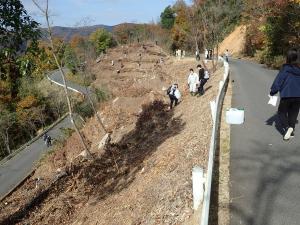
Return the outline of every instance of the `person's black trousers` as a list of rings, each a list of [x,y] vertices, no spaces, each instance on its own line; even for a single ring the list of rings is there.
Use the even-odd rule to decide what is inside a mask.
[[[178,103],[178,99],[173,95],[169,94],[170,102],[170,109],[174,108],[173,107],[174,102],[175,103],[175,107]]]
[[[200,83],[198,90],[199,94],[202,95],[204,94],[204,85],[206,84],[207,80],[208,79],[202,79],[201,78]]]
[[[295,126],[299,112],[300,106],[300,97],[294,97],[290,98],[281,98],[280,103],[278,109],[278,114],[282,125],[284,129],[286,129],[290,127],[295,128]]]

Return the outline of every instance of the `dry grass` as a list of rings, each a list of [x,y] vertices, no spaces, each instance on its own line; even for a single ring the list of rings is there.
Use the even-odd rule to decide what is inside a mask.
[[[63,147],[54,152],[25,184],[4,201],[8,204],[0,203],[0,221],[19,221],[10,224],[73,224],[124,225],[143,224],[147,225],[162,224],[189,224],[193,217],[192,202],[192,189],[191,172],[194,165],[206,167],[212,125],[209,102],[216,97],[218,90],[218,84],[222,77],[222,69],[213,74],[206,86],[207,91],[204,96],[197,98],[189,95],[186,85],[189,68],[195,68],[197,64],[195,60],[187,58],[179,61],[165,56],[165,64],[157,66],[152,59],[159,59],[162,53],[158,46],[148,45],[143,55],[142,67],[146,72],[141,74],[138,65],[132,63],[140,50],[138,45],[129,48],[128,55],[124,62],[124,68],[131,68],[130,72],[115,74],[116,64],[114,68],[107,65],[113,59],[122,58],[122,48],[113,49],[107,56],[107,60],[95,65],[94,69],[97,79],[93,85],[106,85],[114,95],[113,99],[105,103],[99,110],[106,126],[113,131],[113,136],[117,137],[106,150],[99,151],[96,146],[103,134],[98,132],[96,121],[92,117],[82,130],[97,160],[90,162],[82,162],[74,159],[82,150],[77,136],[73,135],[65,142]],[[160,104],[153,110],[148,107],[155,100],[170,102],[162,88],[178,81],[184,100],[172,111],[166,112],[165,107]],[[58,168],[66,171],[68,175],[57,182],[52,184],[52,179]],[[44,178],[40,188],[34,189],[35,183],[38,177]],[[148,93],[149,83],[156,86]],[[135,91],[130,92],[131,88],[135,90],[141,90],[137,96]]]

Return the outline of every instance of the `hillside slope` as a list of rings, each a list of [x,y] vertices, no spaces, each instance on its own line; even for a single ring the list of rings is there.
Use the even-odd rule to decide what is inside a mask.
[[[221,71],[213,74],[206,86],[206,94],[201,97],[190,96],[186,88],[187,76],[190,68],[195,68],[197,61],[187,58],[179,61],[163,52],[158,46],[149,43],[144,46],[138,45],[119,47],[111,50],[99,63],[95,63],[93,69],[97,79],[93,84],[96,88],[105,86],[110,92],[113,97],[99,109],[100,114],[107,129],[112,131],[112,143],[106,146],[105,150],[99,150],[98,145],[104,133],[99,133],[95,118],[91,118],[83,128],[83,132],[95,157],[95,161],[85,161],[76,157],[82,150],[78,136],[74,134],[42,163],[33,176],[29,179],[17,190],[0,204],[0,224],[92,224],[104,225],[159,224],[189,224],[193,217],[192,202],[192,189],[191,172],[194,165],[206,167],[212,121],[211,120],[209,102],[217,96],[219,80],[223,77]],[[168,111],[167,106],[169,100],[165,92],[166,87],[174,82],[178,82],[184,99],[174,110]],[[55,179],[61,172],[65,171],[64,176],[55,182]],[[159,63],[159,58],[163,58],[164,63]],[[115,62],[112,67],[111,60]]]
[[[234,31],[225,38],[219,46],[219,51],[221,55],[228,49],[231,55],[234,56],[239,56],[243,53],[246,39],[246,26],[242,25],[237,27],[236,27]]]

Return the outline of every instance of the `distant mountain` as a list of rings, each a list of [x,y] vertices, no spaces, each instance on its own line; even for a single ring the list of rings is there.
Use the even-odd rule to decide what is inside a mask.
[[[114,26],[100,25],[92,25],[94,26],[78,27],[66,27],[56,26],[52,27],[52,30],[53,36],[58,37],[64,38],[66,40],[70,40],[72,36],[77,35],[85,37],[90,35],[91,33],[100,28],[103,28],[110,32],[112,31]],[[46,33],[46,29],[44,28],[41,30]]]

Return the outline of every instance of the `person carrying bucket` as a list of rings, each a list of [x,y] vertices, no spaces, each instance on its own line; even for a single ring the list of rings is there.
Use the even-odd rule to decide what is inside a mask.
[[[282,68],[275,79],[271,87],[270,96],[273,96],[279,92],[280,92],[280,101],[278,109],[278,113],[282,126],[284,134],[283,138],[286,142],[292,137],[294,137],[295,126],[299,112],[300,106],[300,49],[291,48],[287,53],[286,60],[286,64],[283,65]]]

